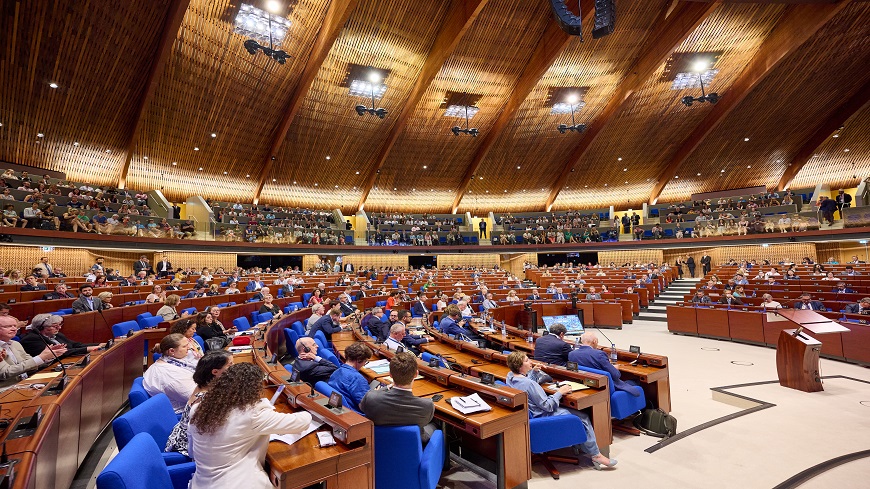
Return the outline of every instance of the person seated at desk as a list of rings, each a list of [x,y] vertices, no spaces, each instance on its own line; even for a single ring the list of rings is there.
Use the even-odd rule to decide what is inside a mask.
[[[847,305],[843,312],[853,314],[870,315],[870,297],[866,297],[861,299],[856,303]]]
[[[338,306],[342,315],[349,316],[357,312],[357,306],[351,303],[350,297],[345,294],[341,294],[338,299],[339,301]]]
[[[762,300],[761,307],[768,309],[781,309],[783,306],[777,301],[773,300],[772,295],[767,293],[762,295]]]
[[[712,302],[709,296],[706,296],[703,290],[698,290],[692,298],[691,302],[697,304],[708,304]]]
[[[280,318],[283,314],[279,306],[273,304],[273,296],[270,294],[263,296],[264,303],[260,307],[258,312],[259,314],[270,313],[273,315],[273,319],[276,320]]]
[[[561,287],[557,288],[555,294],[553,294],[553,300],[567,300],[568,296],[567,295],[563,293],[563,290]]]
[[[43,343],[43,347],[38,355],[34,356],[29,355],[19,342],[13,340],[19,329],[18,321],[14,317],[6,315],[0,315],[0,391],[4,390],[26,377],[27,372],[36,369],[42,365],[53,360],[55,355],[59,357],[66,353],[66,345],[62,344],[46,347]]]
[[[572,348],[564,339],[567,329],[562,323],[556,323],[549,328],[549,334],[542,336],[535,341],[534,359],[545,363],[565,366]]]
[[[811,294],[807,293],[802,293],[798,301],[794,303],[794,309],[808,310],[821,311],[825,311],[826,309],[822,302],[816,300],[812,300]]]
[[[143,376],[143,387],[151,397],[159,393],[165,393],[172,404],[174,411],[178,414],[182,412],[188,400],[196,387],[192,377],[196,366],[187,362],[188,346],[188,340],[181,334],[174,333],[165,336],[154,350],[163,355],[146,370]]]
[[[25,276],[25,285],[21,286],[20,291],[42,291],[46,290],[46,286],[39,284],[36,277],[32,275]]]
[[[389,318],[385,320],[382,319],[383,313],[383,308],[379,306],[375,306],[372,310],[372,314],[367,324],[370,332],[375,337],[378,342],[384,342],[389,335],[390,322]],[[392,311],[391,315],[395,314]],[[396,320],[397,318],[397,312],[396,314]]]
[[[215,379],[219,378],[234,363],[232,354],[225,350],[214,350],[205,355],[197,364],[193,377],[196,387],[185,406],[179,421],[172,430],[168,438],[164,452],[178,452],[188,457],[188,434],[189,422],[193,409],[201,400],[213,384]]]
[[[312,337],[302,337],[296,342],[297,358],[293,365],[293,369],[299,371],[300,380],[308,383],[312,385],[319,381],[327,382],[331,376],[338,368],[334,363],[317,355],[318,346]]]
[[[412,391],[414,380],[418,373],[416,356],[408,352],[397,353],[390,361],[389,368],[394,384],[388,388],[371,390],[364,396],[359,405],[365,416],[377,426],[396,426],[417,425],[420,429],[422,443],[424,447],[437,428],[432,422],[434,415],[434,404],[431,398],[423,398],[415,396]]]
[[[184,297],[185,299],[207,297],[207,290],[208,290],[205,286],[200,284],[196,284],[193,290]]]
[[[67,348],[65,355],[70,356],[84,355],[103,347],[106,343],[83,343],[72,341],[60,332],[63,322],[63,317],[45,313],[35,315],[32,321],[30,331],[21,338],[20,344],[29,355],[38,356],[46,347],[46,342],[50,345],[63,345]]]
[[[488,312],[489,310],[494,308],[499,307],[497,303],[493,298],[493,293],[487,293],[485,298],[482,303],[483,310]]]
[[[451,304],[446,309],[446,317],[441,321],[440,326],[443,333],[456,338],[475,338],[478,336],[469,329],[465,327],[466,321],[465,319],[460,320],[461,315],[459,308],[455,305]]]
[[[331,342],[332,333],[342,332],[343,328],[340,323],[341,315],[340,309],[338,307],[334,307],[329,310],[327,315],[323,316],[310,326],[308,336],[312,338],[314,337],[317,331],[322,331],[328,342]]]
[[[43,300],[53,300],[62,299],[75,298],[74,294],[68,292],[68,287],[66,284],[61,282],[54,285],[54,291],[43,295]]]
[[[215,322],[213,316],[208,312],[203,312],[197,313],[196,320],[197,327],[196,332],[208,346],[208,340],[213,339],[220,339],[223,344],[219,347],[222,348],[228,344],[230,340],[228,335],[229,331],[224,329],[223,327]]]
[[[463,300],[458,301],[457,306],[460,311],[461,317],[471,317],[475,314],[470,306],[469,307],[468,301],[463,299]]]
[[[189,312],[183,312],[180,316],[177,312],[176,307],[179,303],[181,299],[177,294],[171,294],[165,298],[163,306],[157,311],[156,315],[162,317],[164,321],[169,321],[188,316]]]
[[[93,297],[93,288],[91,284],[85,283],[80,286],[80,297],[74,301],[71,306],[75,313],[79,313],[102,310],[103,306],[101,300],[97,297]]]
[[[424,317],[428,312],[428,308],[425,302],[427,298],[424,292],[421,291],[417,293],[416,300],[412,303],[411,310],[412,314],[418,317]]]
[[[595,287],[591,285],[586,296],[586,300],[601,300],[601,295],[597,292]]]
[[[588,415],[584,412],[560,407],[559,404],[562,397],[572,392],[572,388],[566,385],[561,387],[552,395],[547,395],[543,388],[538,384],[538,379],[542,377],[542,373],[539,367],[534,367],[525,352],[515,351],[508,355],[507,362],[510,371],[507,375],[506,382],[508,386],[523,391],[527,393],[529,418],[534,418],[550,416],[573,415],[579,417],[586,431],[587,439],[582,445],[574,447],[574,451],[578,456],[581,450],[591,457],[596,470],[600,470],[604,467],[611,467],[617,464],[617,459],[610,459],[601,454],[597,444],[594,430]]]
[[[614,383],[614,389],[624,391],[636,397],[640,396],[643,392],[640,386],[632,381],[622,381],[620,371],[613,366],[610,362],[607,353],[599,348],[599,341],[594,332],[588,331],[582,334],[580,345],[568,355],[568,360],[577,363],[578,365],[605,371],[609,373],[613,379]]]
[[[239,363],[231,366],[217,379],[192,414],[188,428],[189,443],[188,448],[190,456],[196,461],[196,470],[190,483],[190,489],[207,489],[243,487],[247,489],[272,489],[273,485],[264,469],[265,460],[270,434],[283,434],[300,433],[309,428],[313,417],[305,410],[294,413],[278,413],[268,400],[261,397],[263,373],[257,366],[249,363]]]
[[[845,268],[845,273],[844,271],[843,275],[848,276],[856,276],[861,275],[860,273],[855,271],[853,266],[848,264]]]
[[[537,288],[533,288],[532,290],[532,294],[526,297],[526,300],[530,300],[534,301],[541,300],[542,298],[539,293],[539,289]]]
[[[398,310],[399,323],[405,325],[405,334],[401,341],[406,349],[411,349],[417,354],[419,354],[419,345],[430,342],[430,337],[427,335],[422,335],[412,334],[409,332],[407,327],[412,320],[412,316],[409,310]]]
[[[721,304],[736,305],[743,305],[743,302],[738,298],[734,296],[732,290],[725,290],[723,294],[720,298],[718,302]]]
[[[359,370],[364,367],[372,355],[371,349],[363,343],[355,342],[344,349],[345,363],[332,373],[327,383],[341,394],[345,405],[357,411],[361,411],[359,404],[369,389],[369,383]]]
[[[186,317],[172,324],[169,332],[181,334],[187,339],[188,347],[187,363],[196,364],[203,357],[205,353],[202,346],[193,337],[196,333],[197,324],[191,317]]]
[[[856,292],[852,289],[846,286],[847,285],[843,282],[839,282],[836,287],[832,289],[832,293],[838,293],[836,294],[847,293],[854,293]]]

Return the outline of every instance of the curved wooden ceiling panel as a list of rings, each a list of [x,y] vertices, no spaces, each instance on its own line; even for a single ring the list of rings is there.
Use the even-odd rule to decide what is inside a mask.
[[[640,208],[665,163],[682,141],[710,110],[709,104],[696,104],[688,108],[679,102],[684,95],[700,95],[700,89],[672,90],[670,81],[663,81],[661,75],[665,67],[663,62],[658,71],[629,99],[627,108],[616,117],[587,152],[587,156],[575,166],[576,170],[569,178],[554,205],[556,209],[605,206],[613,203],[619,208]],[[720,70],[709,91],[725,92],[755,53],[779,18],[784,7],[780,5],[723,4],[706,19],[674,52],[695,52],[724,51],[716,67]]]
[[[133,124],[138,101],[143,90],[141,80],[146,77],[170,2],[166,0],[121,3],[102,0],[89,2],[53,2],[32,0],[0,3],[0,139],[0,160],[64,172],[72,179],[93,182],[103,185],[115,185],[123,162],[126,139]],[[50,88],[48,83],[56,83],[58,88]]]

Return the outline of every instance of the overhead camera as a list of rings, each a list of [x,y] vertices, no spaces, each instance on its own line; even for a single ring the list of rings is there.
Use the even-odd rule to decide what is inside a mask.
[[[686,96],[681,99],[681,103],[689,107],[695,102],[701,103],[708,102],[711,104],[715,104],[719,101],[720,97],[717,93],[712,93],[698,97]]]
[[[369,108],[363,105],[358,105],[354,108],[359,116],[363,116],[367,113],[375,115],[381,119],[384,119],[388,112],[385,108]]]
[[[451,130],[453,132],[454,136],[458,136],[460,133],[464,134],[468,134],[476,138],[480,131],[476,128],[472,128],[464,129],[458,126],[454,126]]]
[[[258,51],[262,51],[267,56],[278,62],[278,63],[282,65],[286,63],[287,59],[292,57],[285,52],[286,51],[273,49],[269,47],[261,45],[255,40],[251,39],[247,39],[243,44],[246,50],[252,55],[256,55]]]
[[[564,134],[569,131],[580,133],[582,133],[586,130],[587,126],[584,124],[578,124],[569,126],[565,124],[561,124],[557,126],[558,131],[562,134]]]

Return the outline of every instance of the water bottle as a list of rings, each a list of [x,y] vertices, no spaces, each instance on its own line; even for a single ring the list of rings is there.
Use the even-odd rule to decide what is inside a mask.
[[[502,321],[501,327],[501,331],[502,335],[506,337],[507,335],[506,326],[504,321]]]
[[[611,345],[610,360],[612,364],[616,364],[618,359],[617,350],[616,352],[615,345],[613,344]]]
[[[294,304],[293,309],[293,310],[295,313],[298,309],[298,305]]]

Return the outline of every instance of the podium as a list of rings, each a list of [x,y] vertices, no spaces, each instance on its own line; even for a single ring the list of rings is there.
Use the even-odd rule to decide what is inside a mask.
[[[819,369],[819,358],[822,342],[808,335],[805,331],[817,334],[848,332],[849,329],[811,310],[799,310],[793,309],[785,310],[779,309],[774,312],[768,312],[768,322],[787,321],[796,328],[782,330],[778,338],[776,362],[779,381],[782,386],[806,392],[815,392],[823,390]]]

